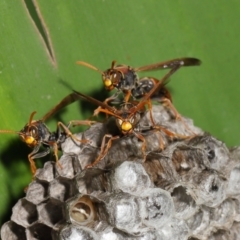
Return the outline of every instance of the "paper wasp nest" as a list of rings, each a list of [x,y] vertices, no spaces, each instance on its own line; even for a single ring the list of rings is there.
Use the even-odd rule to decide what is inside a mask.
[[[184,118],[185,126],[181,120],[172,120],[169,113],[161,106],[155,106],[152,111],[156,123],[177,134],[179,139],[168,139],[164,133],[159,131],[147,131],[143,134],[147,144],[147,160],[143,162],[141,147],[143,143],[133,136],[120,138],[114,141],[106,156],[94,168],[83,170],[85,166],[96,159],[100,151],[101,140],[105,134],[112,133],[112,120],[104,124],[98,123],[83,133],[78,134],[79,138],[83,137],[91,141],[87,144],[81,144],[80,146],[69,139],[62,145],[63,153],[60,161],[63,169],[57,168],[55,162],[47,162],[42,169],[38,170],[35,181],[30,184],[25,198],[19,200],[13,208],[11,220],[3,225],[1,232],[2,239],[42,239],[46,240],[55,239],[69,240],[82,239],[118,240],[127,239],[151,240],[155,239],[164,240],[171,239],[180,240],[189,239],[193,240],[204,239],[216,240],[221,239],[240,239],[240,148],[229,149],[221,142],[210,135],[204,133],[198,128],[194,127],[191,120]],[[148,114],[140,121],[139,126],[145,126],[150,124]],[[160,142],[165,143],[165,150],[160,149]],[[180,136],[191,136],[191,138],[180,139]]]

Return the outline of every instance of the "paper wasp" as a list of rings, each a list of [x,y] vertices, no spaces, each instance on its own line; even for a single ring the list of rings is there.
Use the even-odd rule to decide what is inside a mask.
[[[0,130],[0,133],[13,133],[18,134],[22,141],[26,143],[30,148],[33,148],[33,151],[28,155],[28,159],[30,163],[31,170],[33,178],[37,170],[35,164],[34,159],[41,158],[45,156],[50,153],[51,149],[53,149],[57,165],[61,168],[61,166],[58,160],[58,149],[63,141],[64,142],[67,137],[71,137],[75,141],[83,143],[87,143],[87,140],[79,140],[71,133],[69,129],[72,124],[77,125],[91,125],[95,121],[84,120],[86,121],[72,121],[66,126],[61,122],[57,122],[57,128],[55,132],[51,132],[45,124],[44,122],[58,111],[66,106],[79,99],[74,92],[68,95],[39,120],[32,120],[37,111],[32,112],[29,119],[28,123],[24,126],[22,130],[18,131],[6,130]],[[45,147],[43,152],[39,152],[41,146]]]
[[[140,67],[136,68],[131,67],[126,65],[119,65],[115,66],[117,61],[113,61],[110,69],[108,69],[104,72],[90,64],[82,61],[77,61],[77,64],[85,66],[99,72],[102,76],[102,78],[105,88],[110,91],[115,88],[118,90],[117,94],[105,100],[106,103],[112,101],[118,96],[119,92],[123,92],[125,96],[126,103],[132,95],[133,98],[141,98],[145,95],[149,93],[150,90],[154,88],[158,81],[157,79],[149,77],[142,78],[138,79],[137,72],[154,70],[163,69],[174,69],[175,67],[188,66],[196,66],[201,64],[201,61],[196,58],[183,57],[185,58],[179,58],[161,62]]]
[[[99,101],[89,96],[87,96],[79,92],[75,91],[74,92],[83,99],[93,103],[99,106],[99,112],[102,112],[114,117],[115,117],[117,126],[123,136],[132,134],[136,136],[140,140],[143,142],[142,147],[142,151],[145,161],[146,157],[145,149],[146,147],[146,141],[141,132],[142,130],[138,124],[142,116],[145,112],[145,105],[149,105],[148,106],[150,113],[150,118],[153,125],[150,129],[159,131],[163,131],[167,136],[171,138],[175,137],[179,137],[179,135],[175,134],[164,128],[160,126],[156,126],[154,122],[153,118],[151,114],[151,104],[150,100],[151,96],[158,92],[165,83],[170,76],[176,71],[180,68],[180,66],[176,66],[170,70],[155,86],[155,87],[150,90],[138,103],[137,101],[131,102],[124,102],[119,110],[111,106],[104,102]],[[96,165],[106,155],[112,144],[112,141],[119,138],[121,135],[114,136],[107,134],[103,137],[100,154],[96,160],[92,163],[86,166],[86,168],[90,168]],[[160,148],[164,147],[162,142]],[[106,145],[107,137],[109,140]]]

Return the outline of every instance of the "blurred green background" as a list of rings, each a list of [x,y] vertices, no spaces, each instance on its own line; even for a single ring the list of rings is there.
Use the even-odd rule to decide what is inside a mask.
[[[202,60],[202,66],[198,67],[183,68],[171,77],[171,81],[168,86],[173,96],[173,102],[180,113],[193,119],[196,125],[209,132],[230,146],[239,145],[240,120],[239,101],[240,74],[237,69],[240,58],[240,25],[239,21],[240,7],[240,1],[207,0],[195,1],[190,0],[180,1],[135,0],[127,1],[118,0],[72,1],[31,1],[27,0],[17,1],[0,0],[0,7],[0,120],[0,129],[20,130],[28,121],[31,112],[37,111],[36,119],[40,119],[46,112],[68,94],[72,88],[102,99],[106,96],[102,88],[102,83],[100,74],[92,70],[75,64],[76,60],[82,60],[90,63],[102,70],[109,68],[112,60],[135,67],[179,57],[196,57]],[[16,135],[2,134],[0,140],[0,225],[9,219],[12,207],[20,197],[24,197],[23,188],[32,180],[27,156],[31,151]],[[95,107],[86,110],[85,104],[75,103],[47,122],[50,129],[55,131],[57,119],[66,122],[70,120],[87,118]],[[163,70],[153,72],[143,73],[139,76],[153,76],[160,78],[164,75]],[[51,40],[46,48],[46,36],[42,37],[44,27]],[[53,51],[50,55],[47,49],[52,46]],[[38,17],[45,22],[42,28]],[[54,159],[53,155],[49,155],[46,160]],[[40,167],[43,161],[36,161]]]

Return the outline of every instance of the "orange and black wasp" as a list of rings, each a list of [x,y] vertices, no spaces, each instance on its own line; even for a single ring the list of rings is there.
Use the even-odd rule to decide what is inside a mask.
[[[201,64],[201,62],[198,58],[182,57],[184,58],[179,58],[165,61],[140,67],[135,68],[125,65],[119,65],[115,66],[117,61],[113,61],[110,69],[108,69],[104,72],[100,70],[92,65],[83,61],[77,61],[77,64],[85,66],[99,72],[102,76],[102,78],[105,88],[110,91],[114,89],[118,89],[117,93],[105,101],[106,102],[111,101],[117,97],[120,92],[123,92],[125,96],[125,101],[127,102],[131,95],[135,99],[140,98],[149,93],[150,90],[154,88],[158,81],[157,79],[150,77],[138,78],[137,72],[148,71],[162,69],[172,69],[176,67],[189,66],[197,66]],[[157,91],[155,94],[162,98],[165,89],[163,84],[158,93]],[[168,97],[165,93],[164,97]]]
[[[26,143],[30,147],[34,150],[28,155],[28,159],[30,163],[31,173],[34,178],[37,169],[35,164],[34,159],[41,158],[45,156],[50,153],[52,148],[54,153],[57,165],[61,168],[61,166],[58,160],[58,149],[61,143],[63,143],[67,137],[71,137],[75,141],[83,143],[87,143],[87,140],[80,140],[71,133],[69,129],[72,124],[77,125],[91,125],[95,121],[84,120],[86,121],[72,121],[66,126],[61,122],[57,122],[57,128],[55,132],[51,132],[45,124],[44,122],[58,111],[66,106],[79,99],[79,98],[76,94],[72,93],[68,95],[39,120],[33,120],[33,118],[36,113],[35,111],[31,113],[28,123],[24,126],[22,130],[18,131],[6,130],[0,130],[0,133],[13,133],[18,134],[22,141]],[[40,147],[43,146],[44,150],[40,152]]]
[[[140,101],[124,102],[123,103],[119,110],[114,107],[108,105],[107,103],[99,101],[89,96],[87,96],[79,92],[75,91],[74,92],[83,99],[93,103],[99,106],[99,111],[114,117],[116,121],[116,124],[119,129],[121,134],[114,136],[107,134],[103,137],[103,141],[102,141],[100,154],[96,160],[92,163],[85,167],[88,168],[95,166],[100,160],[104,158],[111,146],[113,140],[117,139],[122,136],[127,136],[132,134],[136,136],[140,140],[143,142],[142,147],[142,151],[144,160],[146,159],[146,155],[145,151],[146,147],[146,141],[142,134],[142,130],[138,123],[146,111],[145,106],[146,105],[148,106],[150,114],[150,118],[153,125],[150,129],[164,132],[169,138],[179,137],[179,135],[175,134],[168,130],[160,126],[156,126],[154,122],[153,118],[151,114],[151,103],[149,99],[162,87],[170,76],[181,67],[179,65],[172,68],[155,86],[155,87],[150,90]],[[161,142],[160,149],[164,147]],[[109,139],[106,145],[107,138]]]

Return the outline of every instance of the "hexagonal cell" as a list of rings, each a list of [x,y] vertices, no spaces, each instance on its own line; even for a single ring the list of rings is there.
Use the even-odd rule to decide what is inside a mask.
[[[179,185],[174,188],[171,194],[174,204],[176,213],[176,217],[180,218],[181,219],[187,219],[191,216],[197,211],[198,211],[198,207],[197,207],[194,199],[188,194],[187,193],[188,191],[186,187]]]
[[[26,195],[26,199],[30,202],[31,202],[37,205],[38,204],[42,202],[47,199],[48,196],[47,191],[48,187],[48,183],[46,183],[38,181],[34,181],[29,184]]]
[[[209,162],[205,153],[203,149],[195,147],[188,146],[186,141],[185,144],[176,144],[175,148],[174,150],[174,145],[171,146],[172,150],[172,162],[175,169],[180,176],[184,176],[185,175],[190,171],[195,168],[196,169],[202,169],[208,167],[209,169],[210,165]],[[193,140],[199,139],[203,136],[196,136]]]
[[[70,225],[61,230],[60,235],[60,240],[97,240],[99,239],[96,233],[89,228],[85,227],[81,226],[83,227],[78,226]]]
[[[142,192],[141,196],[138,200],[138,202],[140,206],[140,214],[142,221],[145,225],[159,229],[160,228],[164,225],[172,218],[175,213],[173,201],[169,193],[166,191],[162,189],[158,188],[149,188]]]
[[[185,221],[183,220],[181,220],[174,218],[173,219],[162,227],[159,232],[168,239],[181,240],[187,240],[189,236],[189,229]]]
[[[195,238],[199,233],[199,235],[203,235],[201,234],[206,231],[206,230],[209,226],[210,222],[210,213],[205,210],[201,209],[197,212],[187,220],[186,221],[187,224],[192,233],[192,235],[195,235]]]
[[[101,191],[105,192],[107,191],[111,191],[109,176],[109,172],[110,171],[97,168],[93,168],[89,169],[86,169],[84,170],[76,176],[76,182],[78,189],[79,192],[83,194],[89,194],[95,191]]]
[[[60,158],[59,163],[61,164],[62,168],[58,168],[57,171],[59,175],[65,178],[73,179],[75,176],[75,174],[82,171],[80,164],[78,160],[78,158],[76,154],[65,154]]]
[[[56,233],[52,228],[41,223],[36,223],[27,229],[27,239],[47,240],[53,240],[58,239],[54,236],[56,236]]]
[[[119,192],[121,193],[117,193],[109,195],[108,198],[105,203],[106,210],[109,216],[108,220],[111,225],[116,228],[131,234],[139,234],[143,231],[146,231],[146,227],[143,226],[142,223],[140,215],[140,208],[136,197],[131,195],[127,193]]]
[[[67,178],[58,177],[58,178],[52,181],[49,185],[49,196],[56,199],[61,201],[65,201],[70,198],[74,196],[78,192],[74,180],[66,179]]]
[[[133,135],[130,136],[122,137],[113,141],[111,147],[107,152],[106,156],[98,163],[97,167],[100,168],[105,169],[109,169],[109,170],[116,166],[118,164],[126,161],[127,160],[139,161],[143,162],[143,155],[141,150],[142,142],[137,138]]]
[[[190,230],[191,228],[191,235],[193,236],[201,239],[203,235],[207,240],[206,236],[212,227],[212,222],[210,221],[211,213],[212,208],[204,206],[201,206],[201,207],[198,212],[197,212],[187,220],[186,221],[186,222],[188,226]]]
[[[64,213],[64,203],[54,199],[50,199],[45,203],[43,203],[37,206],[37,208],[39,215],[39,221],[46,225],[50,227],[54,227],[62,222],[65,222],[66,220]]]
[[[50,161],[45,163],[43,168],[41,169],[37,169],[36,178],[43,181],[50,182],[55,178],[55,162],[50,162]]]
[[[69,215],[69,220],[73,223],[77,225],[84,226],[89,225],[96,221],[98,217],[98,214],[96,210],[96,205],[91,197],[86,195],[79,195],[79,197],[77,197],[69,201],[68,202],[67,207]]]
[[[12,211],[13,213],[11,217],[11,220],[15,222],[24,227],[27,227],[34,223],[34,222],[38,220],[38,215],[37,210],[35,205],[24,198],[22,199],[20,199],[15,206],[14,206]]]
[[[217,172],[213,170],[203,169],[205,170],[200,171],[196,169],[193,169],[192,171],[187,174],[189,175],[184,176],[182,180],[185,184],[187,186],[188,192],[196,202],[196,204],[200,205],[203,204],[209,207],[215,207],[219,205],[225,200],[226,196],[226,179],[224,178]]]
[[[226,199],[219,207],[215,208],[210,208],[210,217],[211,225],[217,228],[221,228],[228,229],[231,227],[234,220],[235,212],[235,202],[231,199]]]
[[[229,151],[224,143],[218,140],[210,135],[205,133],[203,136],[198,137],[194,138],[189,141],[189,145],[195,147],[196,149],[200,149],[205,153],[210,164],[210,168],[223,172],[226,168],[227,164],[229,164],[229,155],[230,157]]]
[[[150,179],[143,166],[139,163],[127,161],[125,161],[117,167],[115,169],[111,176],[111,178],[113,189],[120,189],[125,192],[127,192],[133,194],[141,194],[143,190],[152,186]]]
[[[12,221],[9,221],[4,224],[1,229],[1,238],[4,240],[27,240],[27,238],[25,232],[25,228],[19,225]]]
[[[81,167],[81,169],[85,169],[85,167],[89,164],[93,162],[93,160],[97,158],[99,152],[99,148],[94,148],[90,146],[85,146],[87,147],[84,147],[81,154],[79,155],[78,156],[78,160]]]

